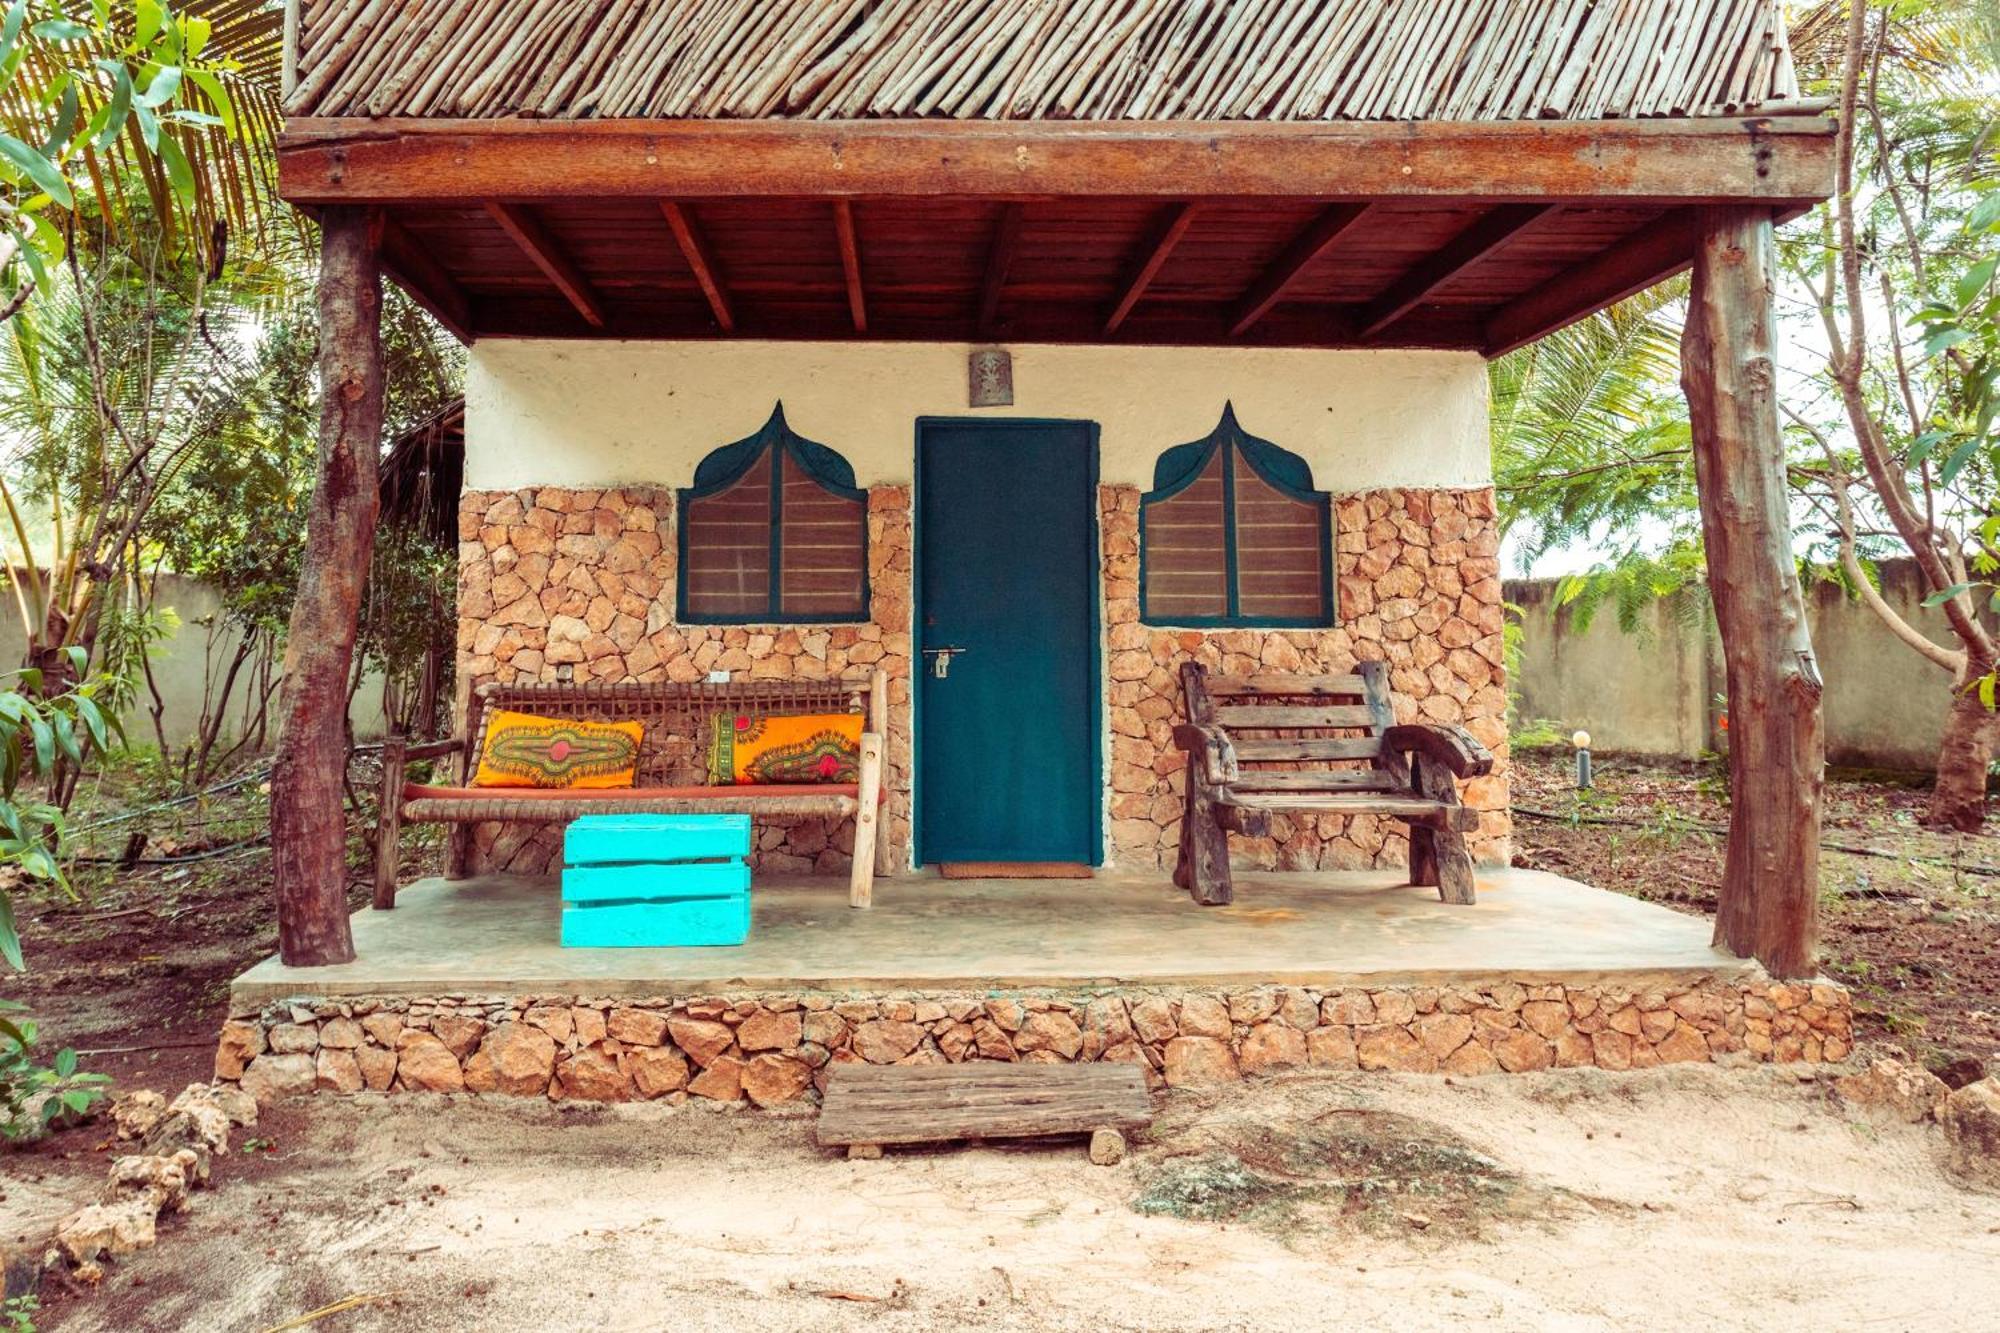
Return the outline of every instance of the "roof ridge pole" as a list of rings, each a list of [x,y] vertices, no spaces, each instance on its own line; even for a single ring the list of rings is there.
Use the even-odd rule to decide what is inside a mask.
[[[1776,392],[1774,295],[1776,265],[1772,217],[1767,207],[1705,206],[1697,213],[1698,243],[1682,355],[1710,588],[1725,658],[1732,801],[1723,880],[1718,896],[1715,943],[1740,956],[1753,956],[1779,979],[1814,974],[1820,813],[1825,764],[1820,681],[1795,562]]]
[[[346,714],[362,593],[372,558],[379,499],[378,479],[384,387],[381,337],[380,213],[367,207],[335,206],[323,210],[318,299],[321,395],[317,478],[311,499],[300,583],[290,620],[280,699],[281,728],[272,773],[271,824],[280,957],[286,966],[311,967],[349,962],[355,957],[346,904],[346,829],[343,792],[348,750]]]

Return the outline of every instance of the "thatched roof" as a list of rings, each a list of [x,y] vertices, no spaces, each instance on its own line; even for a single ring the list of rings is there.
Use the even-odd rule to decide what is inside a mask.
[[[1779,0],[302,0],[297,80],[287,110],[304,116],[726,118],[730,117],[1316,121],[1585,119],[1733,114],[1799,98]]]

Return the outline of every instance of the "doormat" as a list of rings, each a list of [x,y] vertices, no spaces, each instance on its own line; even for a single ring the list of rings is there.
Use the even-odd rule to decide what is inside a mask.
[[[1091,866],[1073,862],[951,862],[938,865],[942,877],[948,879],[1087,879],[1095,877]]]

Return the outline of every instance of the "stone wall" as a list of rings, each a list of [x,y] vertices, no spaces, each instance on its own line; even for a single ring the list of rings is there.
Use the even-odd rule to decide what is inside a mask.
[[[617,1000],[567,996],[289,1001],[233,1014],[223,1029],[214,1072],[263,1100],[296,1092],[474,1092],[598,1101],[701,1098],[766,1106],[816,1099],[834,1063],[931,1064],[987,1060],[1041,1062],[1115,1061],[1139,1065],[1154,1088],[1212,1083],[1290,1067],[1477,1074],[1582,1066],[1619,1070],[1722,1059],[1783,1062],[1843,1060],[1851,1049],[1850,1000],[1838,984],[1705,980],[1637,990],[1609,984],[1401,986],[1336,990],[1272,987],[1228,991],[1140,988],[1070,992],[895,994],[883,997],[811,992]]]
[[[1363,657],[1388,661],[1400,719],[1462,723],[1501,758],[1496,774],[1464,784],[1464,798],[1483,814],[1474,854],[1493,862],[1508,858],[1505,706],[1497,538],[1491,490],[1385,490],[1344,497],[1336,505],[1337,626],[1324,630],[1173,630],[1138,623],[1138,488],[1108,484],[1100,489],[1110,794],[1107,859],[1124,868],[1162,868],[1173,860],[1181,809],[1182,757],[1170,740],[1179,712],[1177,663],[1190,656],[1222,671],[1345,672]],[[460,512],[459,691],[487,681],[698,681],[715,669],[761,678],[821,678],[882,667],[891,682],[885,832],[896,870],[908,867],[911,836],[911,493],[907,486],[876,486],[869,495],[871,612],[868,622],[833,626],[681,626],[675,620],[674,495],[667,490],[542,488],[464,492]],[[1408,853],[1400,825],[1370,817],[1279,817],[1269,838],[1232,840],[1234,858],[1245,867],[1304,869],[1400,864]],[[851,848],[851,824],[813,819],[760,825],[755,863],[763,871],[841,873]],[[480,868],[540,872],[550,863],[555,833],[535,826],[483,826],[474,834]]]
[[[909,706],[911,547],[910,495],[907,487],[881,486],[869,492],[870,620],[849,625],[683,626],[676,623],[675,498],[671,491],[630,488],[597,491],[549,487],[500,492],[467,491],[461,496],[458,684],[460,703],[481,682],[700,682],[714,669],[757,679],[825,679],[883,669],[891,696],[884,782],[889,794],[883,827],[898,869],[906,867],[910,830],[911,751]],[[754,863],[764,871],[845,873],[852,847],[852,821],[805,818],[759,822]],[[478,868],[539,873],[552,863],[556,834],[546,827],[481,825],[474,835]]]
[[[1112,844],[1120,864],[1172,865],[1181,815],[1183,757],[1171,742],[1172,727],[1182,713],[1177,664],[1189,656],[1223,673],[1276,672],[1343,673],[1363,659],[1388,661],[1399,720],[1462,724],[1496,754],[1494,774],[1462,784],[1462,799],[1483,813],[1472,847],[1480,860],[1506,862],[1510,851],[1498,532],[1492,490],[1382,490],[1339,499],[1335,511],[1336,627],[1325,630],[1177,630],[1147,627],[1138,621],[1138,490],[1104,486],[1101,497],[1111,726]],[[1350,868],[1407,863],[1407,841],[1402,824],[1369,816],[1278,817],[1267,839],[1231,838],[1232,862],[1260,869]]]

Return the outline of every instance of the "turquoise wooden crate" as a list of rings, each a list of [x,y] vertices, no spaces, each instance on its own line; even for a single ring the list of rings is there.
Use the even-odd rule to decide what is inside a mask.
[[[564,841],[565,866],[672,863],[748,856],[751,848],[751,820],[749,814],[714,814],[668,815],[639,814],[583,816],[568,824]]]
[[[567,947],[679,947],[740,945],[747,937],[750,921],[749,874],[750,820],[746,814],[588,816],[574,821],[565,833],[561,943]]]
[[[741,945],[747,937],[750,923],[750,898],[746,895],[661,902],[618,902],[565,907],[562,914],[562,944],[566,947],[681,947]]]

